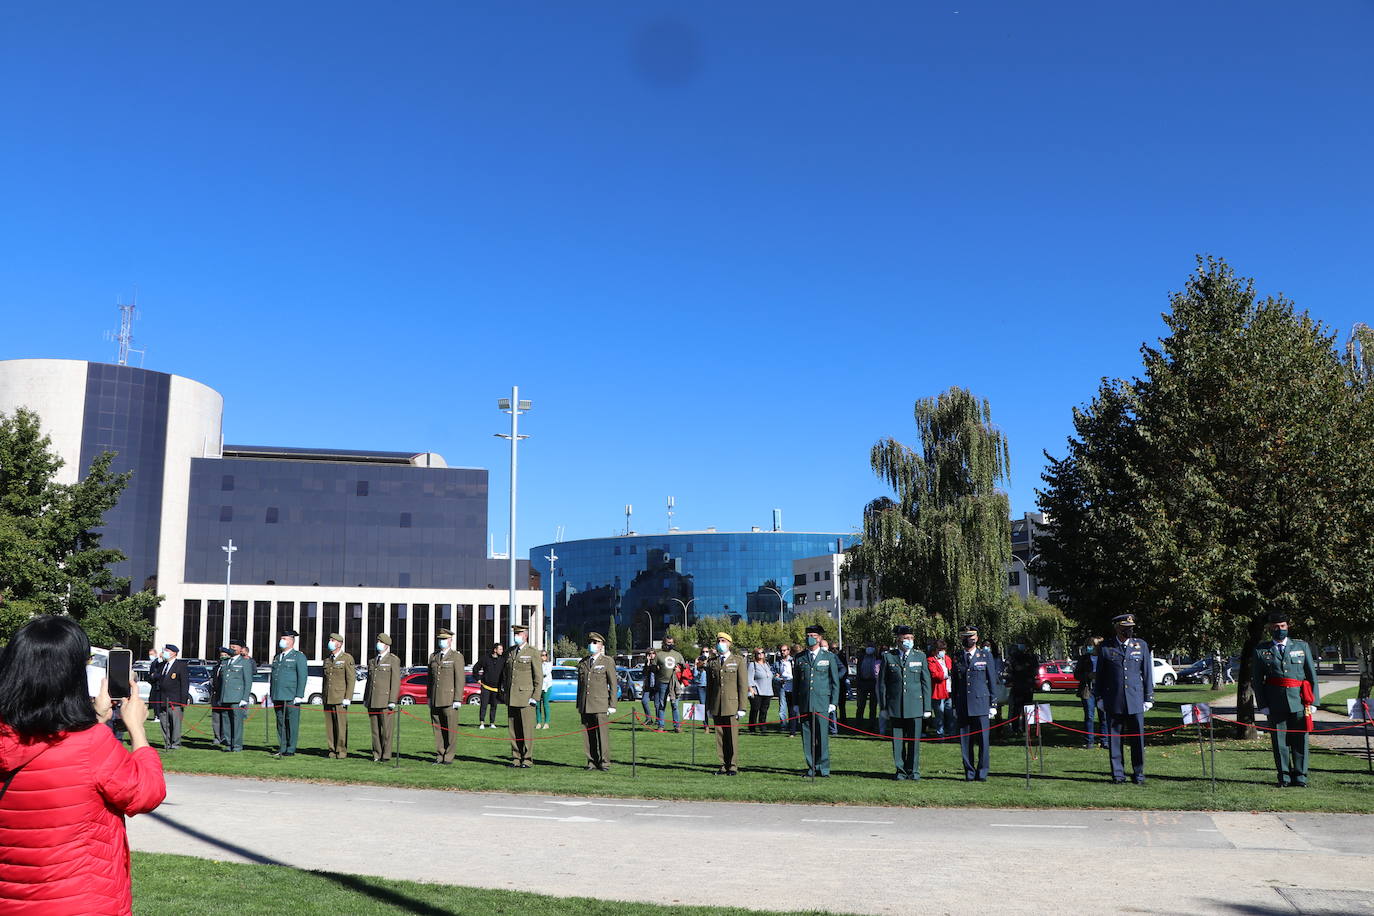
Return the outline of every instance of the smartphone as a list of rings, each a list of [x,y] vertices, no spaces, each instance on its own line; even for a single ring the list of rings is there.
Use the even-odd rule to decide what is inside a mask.
[[[132,651],[127,649],[114,649],[109,651],[107,672],[108,686],[108,694],[113,699],[129,698],[131,694],[132,668]]]

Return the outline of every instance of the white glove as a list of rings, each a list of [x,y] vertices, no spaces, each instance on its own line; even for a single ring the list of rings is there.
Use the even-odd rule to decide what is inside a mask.
[[[612,715],[616,713],[616,707],[608,707],[607,714]]]
[[[746,710],[739,710],[737,713],[737,719],[744,719],[746,715]]]
[[[995,718],[997,715],[998,707],[994,706],[989,708],[989,717]]]
[[[828,712],[832,714],[836,712],[838,708],[833,704],[828,705]]]
[[[240,708],[246,707],[248,705],[248,701],[246,700],[241,700],[238,704]]]
[[[932,718],[933,713],[929,711],[923,713],[923,718],[927,719]]]
[[[304,697],[296,697],[292,702],[298,705],[304,702]]]
[[[1311,716],[1315,715],[1316,707],[1312,705],[1304,706],[1304,714],[1307,716]]]
[[[1145,701],[1143,705],[1144,712],[1149,712],[1153,707],[1154,705],[1152,701]]]
[[[387,708],[390,710],[394,710],[396,708],[396,704],[394,703],[390,703]]]
[[[538,702],[536,698],[532,698],[528,701],[530,706],[537,706]]]
[[[346,708],[351,705],[351,700],[346,700],[342,701],[341,705]]]
[[[459,709],[461,705],[462,705],[460,701],[455,701],[452,705],[452,709]]]

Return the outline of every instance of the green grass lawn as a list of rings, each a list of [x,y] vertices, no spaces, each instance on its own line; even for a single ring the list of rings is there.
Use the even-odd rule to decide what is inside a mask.
[[[426,916],[483,914],[487,916],[675,916],[747,916],[758,911],[692,906],[675,903],[671,906],[605,901],[579,897],[555,897],[520,891],[492,890],[387,879],[331,872],[301,871],[281,866],[234,864],[177,855],[138,853],[133,854],[133,913],[142,915],[217,916],[230,910],[237,916],[277,916],[285,912],[297,916],[325,916],[405,913]],[[792,916],[815,916],[815,911]]]
[[[586,773],[582,739],[572,704],[555,704],[553,729],[537,732],[535,768],[511,770],[505,730],[477,730],[474,709],[464,708],[456,763],[449,767],[430,766],[434,743],[423,706],[400,718],[399,766],[373,764],[366,721],[360,719],[351,726],[352,759],[337,761],[324,757],[322,716],[317,707],[303,709],[300,751],[294,758],[270,759],[260,710],[247,722],[246,752],[228,755],[209,747],[209,718],[204,706],[187,710],[185,749],[163,756],[168,771],[464,790],[657,798],[918,806],[1117,807],[1147,809],[1374,811],[1374,779],[1361,759],[1313,748],[1311,789],[1284,792],[1275,788],[1269,739],[1247,741],[1223,736],[1232,729],[1217,727],[1217,788],[1203,778],[1196,732],[1191,728],[1148,739],[1146,787],[1110,785],[1106,751],[1081,749],[1082,735],[1045,725],[1042,777],[1040,758],[1033,762],[1034,777],[1027,789],[1025,745],[1005,736],[1006,728],[995,732],[988,783],[965,783],[957,743],[923,743],[920,783],[893,782],[890,741],[845,734],[831,741],[833,778],[813,782],[799,777],[804,764],[798,737],[741,735],[741,777],[717,778],[714,737],[701,733],[659,734],[617,723],[612,730],[612,773]],[[1175,687],[1157,691],[1158,706],[1146,717],[1150,731],[1180,725],[1178,703],[1204,701],[1213,694],[1207,688]],[[1081,729],[1080,707],[1074,696],[1062,692],[1038,697],[1051,703],[1057,721]],[[630,767],[632,741],[639,764]]]

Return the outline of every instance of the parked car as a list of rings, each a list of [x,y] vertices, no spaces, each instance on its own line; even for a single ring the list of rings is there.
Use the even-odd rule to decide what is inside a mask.
[[[189,693],[191,704],[209,704],[211,701],[211,682],[208,680],[197,682],[190,682],[189,687]]]
[[[575,667],[555,666],[551,669],[552,684],[549,690],[548,699],[552,702],[575,702],[577,693],[577,671]]]
[[[428,701],[428,688],[431,677],[426,669],[423,673],[407,674],[402,677],[398,693],[398,703],[402,705],[426,705]],[[480,703],[481,686],[473,675],[468,673],[464,685],[462,703],[469,705],[474,705]]]
[[[306,691],[304,695],[307,703],[314,705],[323,705],[323,664],[308,664],[307,669]],[[360,665],[358,671],[360,676],[356,679],[353,694],[351,698],[352,702],[361,702],[366,685],[366,668]]]
[[[1206,683],[1210,681],[1212,676],[1213,662],[1212,658],[1203,658],[1177,671],[1177,682],[1182,683]],[[1223,670],[1228,680],[1234,681],[1239,660],[1238,656],[1232,656],[1227,662]]]
[[[642,691],[642,669],[638,671],[623,667],[617,667],[617,675],[619,696],[635,700],[639,699]],[[641,680],[637,681],[633,677],[636,673],[640,675]]]
[[[1156,685],[1170,686],[1175,684],[1178,679],[1176,670],[1165,660],[1157,657],[1153,659],[1153,680]]]
[[[1079,685],[1078,680],[1073,676],[1074,662],[1062,660],[1056,660],[1040,665],[1037,674],[1037,682],[1039,690],[1048,691],[1057,689],[1076,690]]]

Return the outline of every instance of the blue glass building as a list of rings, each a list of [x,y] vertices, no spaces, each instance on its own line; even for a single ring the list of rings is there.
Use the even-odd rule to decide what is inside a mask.
[[[532,548],[529,555],[532,570],[538,570],[547,580],[550,550],[557,556],[551,588],[554,596],[553,620],[557,634],[602,630],[613,615],[620,626],[631,626],[636,645],[647,645],[651,620],[655,640],[668,624],[719,616],[751,620],[776,620],[780,610],[791,616],[792,560],[839,552],[853,541],[849,534],[772,531],[732,532],[701,531],[612,537],[561,542]]]

